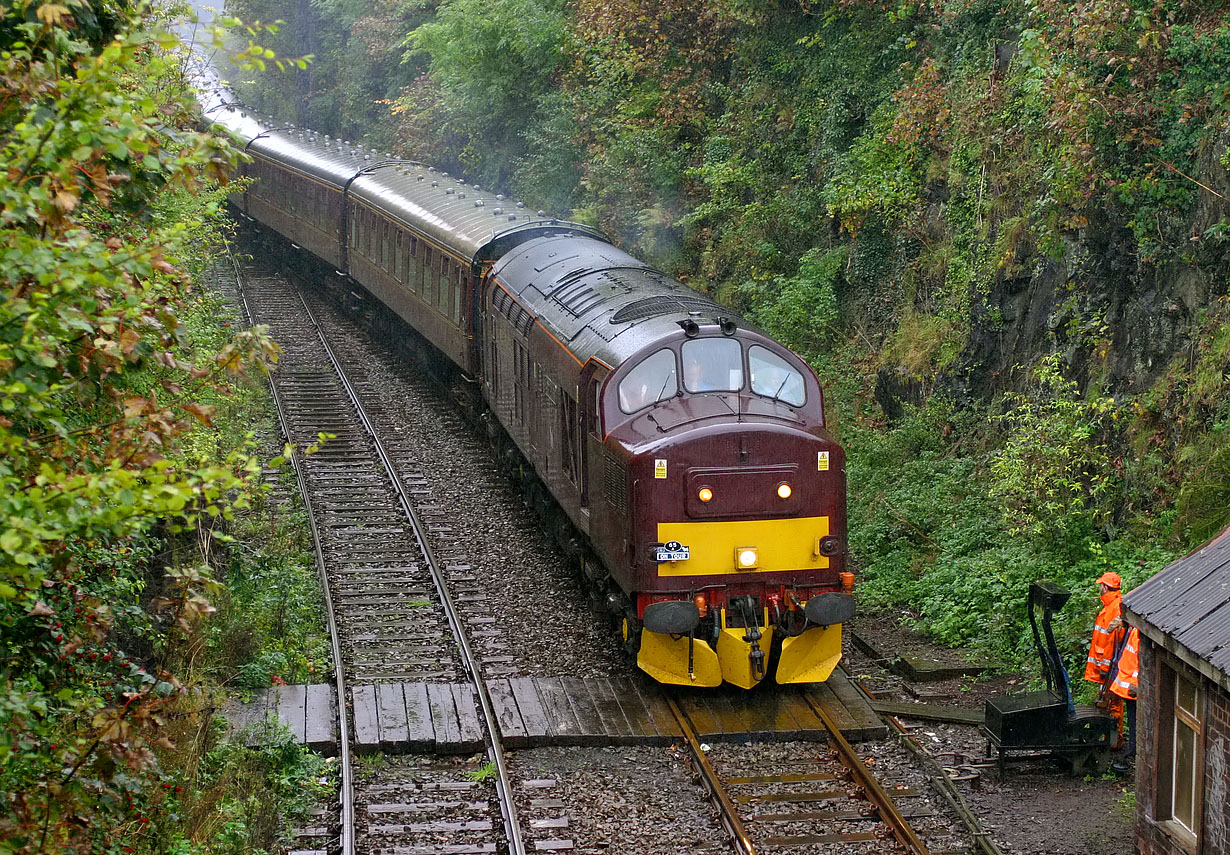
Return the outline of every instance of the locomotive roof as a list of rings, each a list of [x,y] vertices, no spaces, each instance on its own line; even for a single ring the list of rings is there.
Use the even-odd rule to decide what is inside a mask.
[[[1125,596],[1122,601],[1130,622],[1152,641],[1166,648],[1195,669],[1230,691],[1230,528],[1227,528],[1199,549],[1177,560]]]
[[[583,235],[542,236],[524,243],[503,257],[492,270],[497,279],[519,302],[521,306],[570,350],[581,363],[595,357],[613,368],[651,343],[681,334],[680,321],[691,320],[702,326],[726,317],[742,329],[750,328],[743,319],[709,298],[608,243]]]

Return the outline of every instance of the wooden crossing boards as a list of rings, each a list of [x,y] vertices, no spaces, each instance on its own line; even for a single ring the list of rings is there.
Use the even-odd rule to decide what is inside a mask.
[[[483,747],[483,736],[474,690],[468,684],[406,682],[357,685],[351,691],[354,726],[352,736],[356,750],[361,753],[385,752],[390,753],[421,752],[448,754],[470,753]]]
[[[596,676],[583,679],[572,677],[514,677],[488,680],[487,686],[502,738],[509,748],[566,745],[672,744],[681,736],[662,689],[642,679]],[[828,682],[801,687],[769,687],[752,693],[729,690],[685,690],[677,696],[703,741],[819,741],[825,739],[825,730],[812,705],[824,708],[851,742],[884,737],[887,731],[879,716],[840,670]],[[483,743],[477,699],[469,685],[449,683],[391,682],[355,686],[351,689],[352,739],[358,752],[463,754],[481,750]],[[275,714],[297,739],[331,753],[337,751],[333,695],[329,686],[281,686],[259,692],[252,702],[227,713],[237,728]]]
[[[327,755],[336,755],[338,739],[336,694],[330,684],[311,685],[280,685],[256,691],[249,702],[227,703],[223,711],[234,731],[243,733],[250,745],[259,739],[261,730],[270,720],[275,719],[288,729],[295,740]]]
[[[640,680],[625,678],[513,678],[489,679],[487,686],[502,738],[509,748],[567,745],[669,744],[680,738],[678,726],[660,689]],[[887,728],[842,673],[827,683],[807,687],[804,694],[789,686],[751,694],[731,691],[684,692],[681,701],[702,739],[709,741],[824,740],[824,728],[810,703],[823,707],[838,723],[849,741],[883,738]],[[398,683],[356,687],[352,692],[355,746],[361,751],[417,751],[453,753],[477,750],[481,745],[475,697],[461,684]]]
[[[505,744],[512,748],[546,745],[666,744],[676,740],[680,735],[668,705],[654,692],[643,692],[632,679],[593,677],[586,679],[564,677],[560,678],[516,678],[488,681],[488,687]]]

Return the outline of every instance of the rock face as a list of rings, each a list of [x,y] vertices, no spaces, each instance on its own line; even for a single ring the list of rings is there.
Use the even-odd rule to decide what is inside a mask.
[[[1227,150],[1225,140],[1205,153],[1197,180],[1201,186],[1198,204],[1184,223],[1172,224],[1167,231],[1189,234],[1187,245],[1149,263],[1140,258],[1132,231],[1112,213],[1067,236],[1059,260],[1046,259],[1033,246],[1022,250],[1011,274],[996,276],[985,296],[973,298],[969,338],[959,356],[933,384],[924,384],[888,367],[878,373],[875,396],[890,421],[901,416],[903,405],[920,403],[931,387],[964,400],[986,400],[1003,391],[1021,387],[1039,356],[1060,351],[1082,388],[1095,387],[1118,395],[1144,392],[1168,372],[1178,358],[1193,359],[1208,318],[1221,310],[1220,300],[1230,294],[1230,236],[1219,237],[1220,225],[1230,217],[1230,176],[1221,161]],[[1192,180],[1175,175],[1174,181]]]

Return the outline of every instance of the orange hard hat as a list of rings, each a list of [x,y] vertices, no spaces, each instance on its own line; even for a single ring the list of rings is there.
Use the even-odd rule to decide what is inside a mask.
[[[1097,579],[1097,583],[1106,585],[1110,588],[1116,590],[1120,589],[1121,585],[1121,580],[1119,574],[1112,572],[1105,572]]]

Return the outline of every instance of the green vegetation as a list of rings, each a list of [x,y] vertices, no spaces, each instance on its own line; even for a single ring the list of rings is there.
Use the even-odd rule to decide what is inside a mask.
[[[321,642],[304,624],[302,583],[287,568],[306,564],[297,545],[280,541],[276,528],[262,523],[256,447],[240,415],[260,401],[260,375],[277,353],[262,331],[236,332],[219,302],[193,279],[222,247],[222,172],[237,156],[226,142],[198,131],[174,38],[147,6],[74,0],[66,3],[9,3],[0,14],[0,249],[0,368],[0,794],[0,852],[260,852],[274,846],[286,817],[328,776],[323,765],[281,734],[270,733],[253,749],[220,742],[213,710],[219,683],[273,671],[270,635],[284,635],[297,654],[275,664],[280,674],[294,679],[321,665]],[[289,580],[281,601],[273,586],[254,582],[277,571]],[[233,657],[238,636],[248,638],[247,657]],[[249,59],[268,57],[252,44],[242,52]]]
[[[466,773],[466,777],[470,780],[480,783],[485,783],[494,780],[497,774],[496,766],[494,761],[486,761],[479,767]]]

